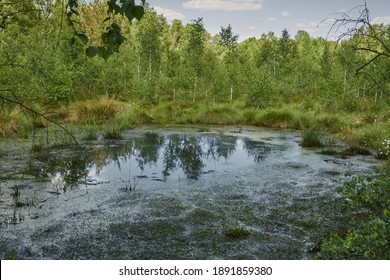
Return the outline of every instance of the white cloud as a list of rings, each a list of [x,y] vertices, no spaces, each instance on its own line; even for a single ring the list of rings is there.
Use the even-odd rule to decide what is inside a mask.
[[[247,29],[249,30],[253,30],[257,29],[257,26],[251,25],[252,26],[248,26]]]
[[[284,11],[280,14],[285,17],[286,17],[290,15],[289,11]]]
[[[259,1],[249,0],[240,1],[236,0],[210,0],[212,1],[204,0],[192,0],[185,2],[182,6],[186,9],[192,9],[209,10],[213,10],[236,11],[246,11],[250,10],[254,11],[259,10],[263,7],[262,6]]]
[[[319,31],[318,27],[319,23],[315,21],[311,21],[313,22],[306,23],[300,22],[296,24],[300,29],[305,31],[309,33],[314,33]]]
[[[390,16],[385,16],[383,17],[375,17],[372,22],[374,24],[382,24],[380,23],[386,24],[390,24]]]
[[[277,19],[273,17],[269,17],[268,20],[269,21],[271,22],[276,20]]]
[[[186,16],[180,13],[170,9],[166,9],[158,6],[154,6],[154,10],[159,14],[163,14],[166,18],[168,20],[172,20],[177,19],[182,20],[186,18]]]

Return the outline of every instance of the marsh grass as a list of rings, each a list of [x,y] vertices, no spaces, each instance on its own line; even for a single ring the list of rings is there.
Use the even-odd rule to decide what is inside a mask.
[[[9,137],[16,133],[20,131],[21,127],[20,118],[21,120],[21,110],[17,107],[15,107],[11,109],[3,109],[0,113],[0,136],[3,137]]]
[[[376,124],[367,124],[357,128],[351,130],[346,136],[346,140],[349,144],[353,146],[359,147],[370,148],[368,147],[380,148],[381,144],[383,140],[388,138],[390,134],[390,125],[387,123],[380,123]]]
[[[204,104],[199,107],[195,116],[195,122],[199,124],[230,125],[237,124],[241,123],[242,117],[240,110],[232,105],[228,104]]]
[[[323,141],[322,140],[322,132],[315,128],[308,128],[303,130],[302,130],[301,134],[302,138],[302,142],[301,143],[302,147],[312,148],[317,147],[323,147],[324,145]]]
[[[282,129],[299,129],[300,123],[299,113],[295,109],[285,107],[280,109],[269,109],[261,112],[256,116],[255,124],[261,126]]]
[[[98,139],[99,135],[99,130],[97,126],[95,125],[87,125],[85,126],[84,126],[82,130],[83,130],[82,136],[83,140],[90,141],[94,141]]]
[[[249,237],[249,231],[247,230],[243,227],[240,225],[236,224],[234,225],[227,225],[223,230],[225,236],[233,239],[237,239],[246,238],[248,235]]]
[[[119,140],[123,139],[123,127],[122,127],[119,125],[106,125],[103,129],[103,137],[107,140]]]
[[[119,114],[124,108],[124,104],[116,100],[105,97],[98,100],[89,100],[79,101],[75,103],[70,106],[70,111],[68,116],[68,120],[75,123],[92,124],[101,124],[109,122],[116,118]]]

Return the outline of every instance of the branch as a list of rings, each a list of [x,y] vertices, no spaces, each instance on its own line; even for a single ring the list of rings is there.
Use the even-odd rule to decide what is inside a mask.
[[[355,48],[355,50],[360,51],[366,51],[374,53],[379,55],[384,56],[390,57],[390,53],[386,53],[378,51],[379,50],[374,50],[369,48],[363,47],[357,47],[359,48]]]
[[[76,145],[79,145],[78,142],[73,134],[70,133],[69,130],[62,125],[55,121],[50,119],[43,114],[27,106],[22,103],[8,98],[2,95],[0,95],[0,99],[17,105],[31,112],[36,115],[40,116],[41,117],[47,121],[51,123],[52,123],[60,128],[64,131],[72,138]],[[0,91],[12,93],[12,91],[10,90],[0,90]]]
[[[355,76],[357,76],[358,75],[360,71],[373,62],[378,58],[383,55],[379,54],[377,54],[377,55],[362,66],[358,68],[355,72]]]

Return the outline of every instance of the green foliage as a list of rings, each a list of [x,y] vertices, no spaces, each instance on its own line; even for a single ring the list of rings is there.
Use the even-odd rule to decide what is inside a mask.
[[[380,170],[371,175],[354,177],[345,183],[340,192],[346,199],[347,204],[355,209],[364,209],[366,213],[363,219],[361,218],[357,222],[354,229],[349,230],[346,234],[335,234],[321,244],[321,249],[316,258],[322,259],[390,259],[390,169],[386,169]]]

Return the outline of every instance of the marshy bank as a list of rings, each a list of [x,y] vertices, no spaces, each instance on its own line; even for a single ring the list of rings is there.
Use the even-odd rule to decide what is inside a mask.
[[[3,258],[13,253],[22,259],[303,259],[312,258],[319,242],[334,232],[345,232],[353,216],[360,215],[344,207],[342,197],[336,193],[346,174],[368,174],[379,164],[373,155],[340,156],[321,153],[323,149],[302,149],[302,135],[298,132],[281,132],[254,127],[208,127],[201,132],[197,129],[185,127],[167,128],[148,128],[121,132],[121,139],[108,140],[101,137],[83,142],[81,147],[54,147],[30,153],[31,143],[23,140],[2,140],[0,202],[0,251]],[[333,149],[343,151],[346,147],[335,144]]]

